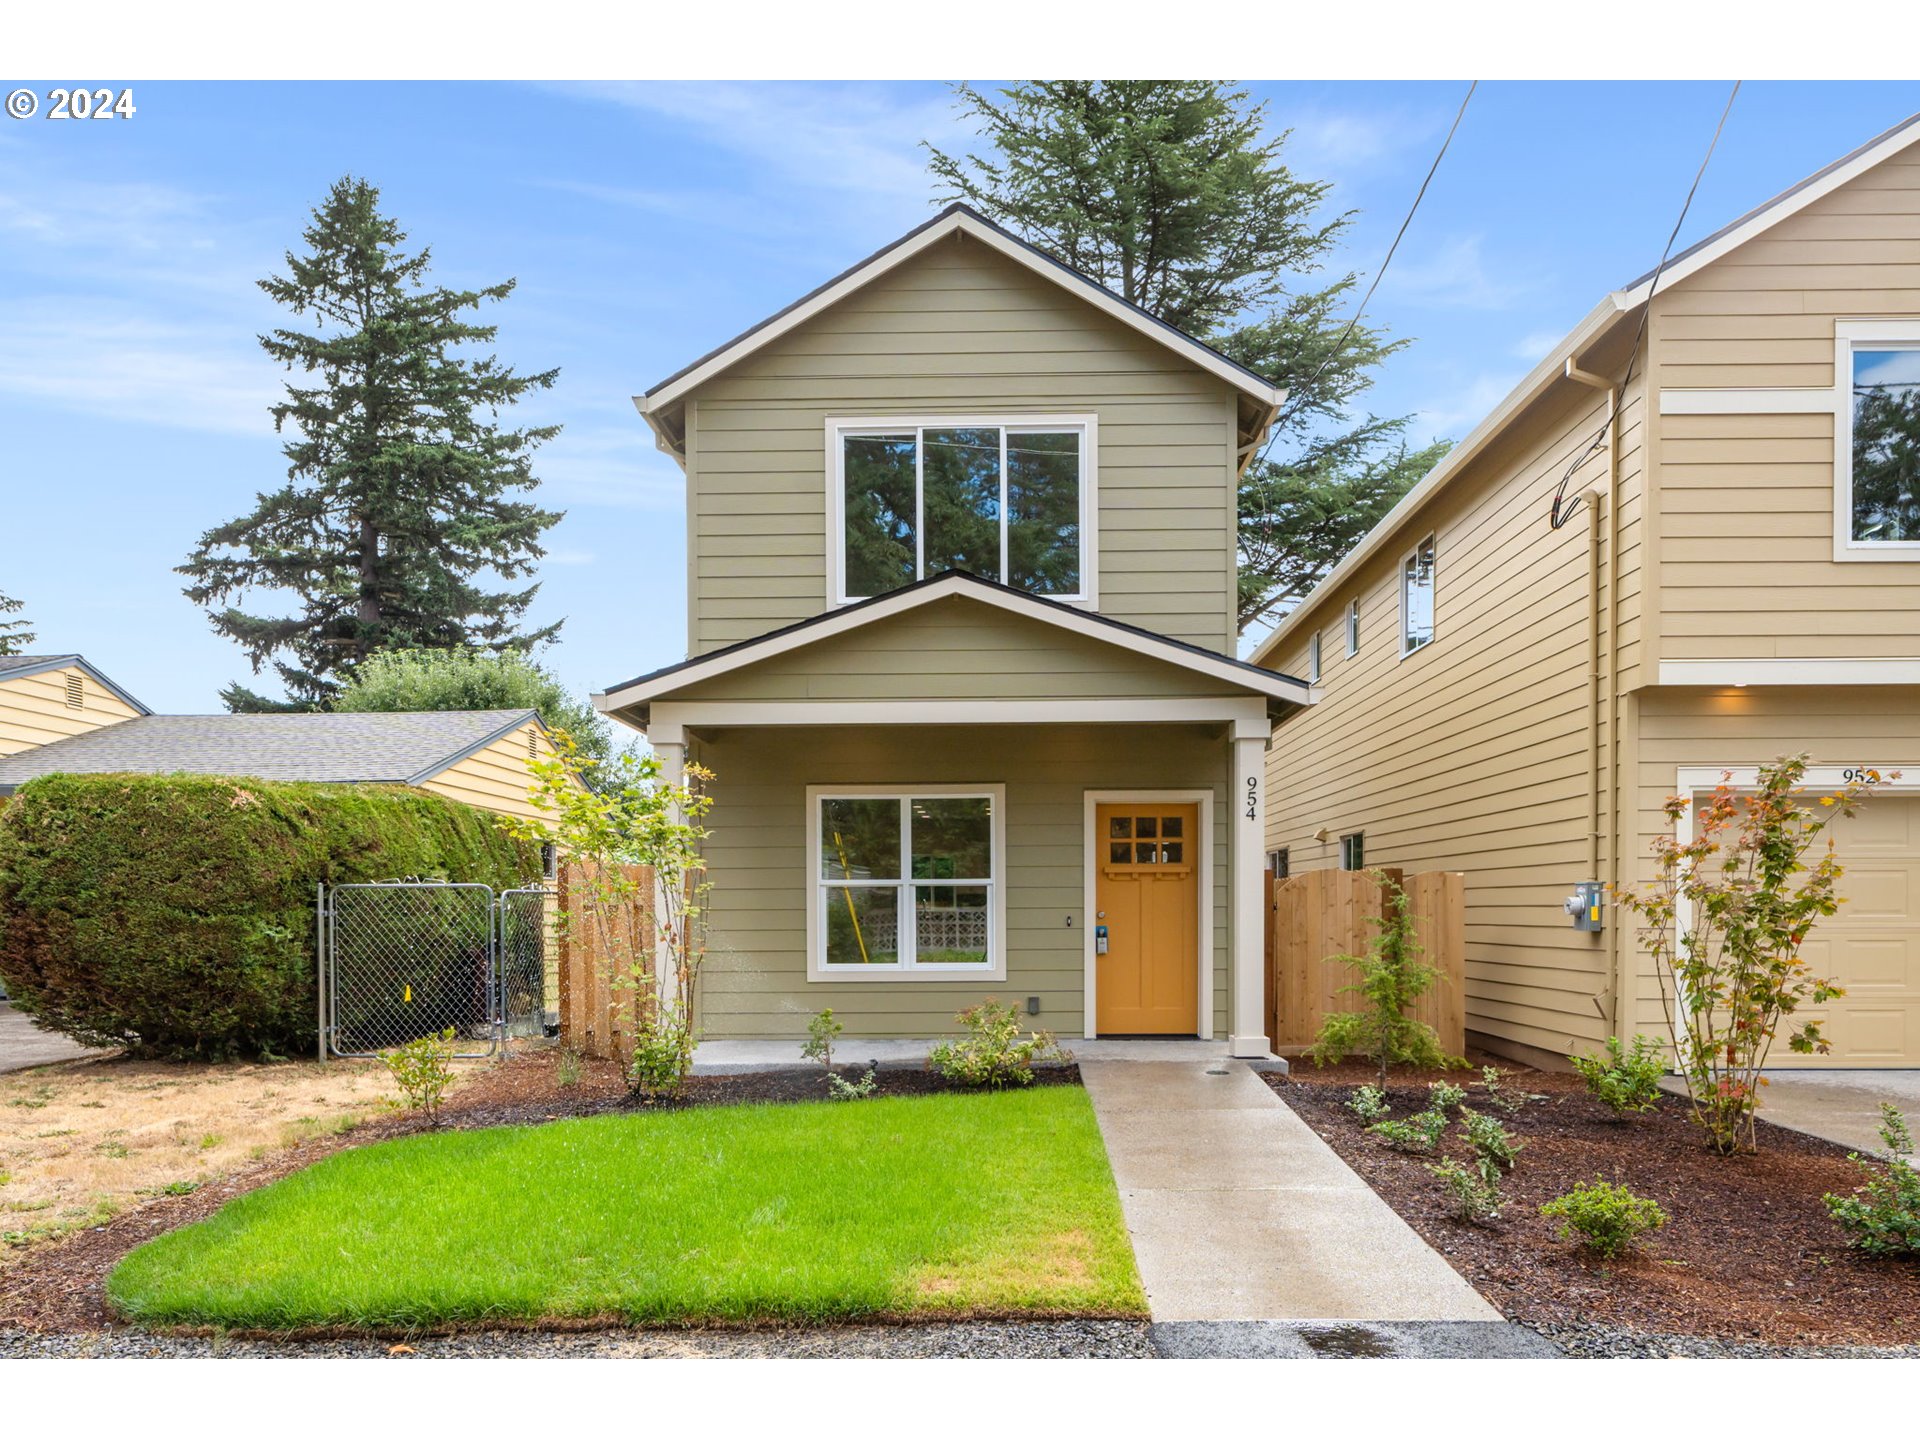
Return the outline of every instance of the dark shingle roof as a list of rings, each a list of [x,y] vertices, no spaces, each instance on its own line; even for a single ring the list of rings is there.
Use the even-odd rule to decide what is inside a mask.
[[[178,716],[143,716],[0,759],[0,795],[39,776],[54,773],[189,773],[247,776],[273,780],[418,783],[536,717],[533,710]]]

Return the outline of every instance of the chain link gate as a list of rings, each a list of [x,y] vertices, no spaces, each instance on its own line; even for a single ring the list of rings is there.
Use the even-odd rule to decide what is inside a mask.
[[[321,1057],[364,1057],[452,1029],[459,1058],[480,1058],[498,1053],[506,1038],[544,1033],[548,892],[536,887],[497,893],[487,885],[443,882],[383,882],[320,886],[318,898]]]

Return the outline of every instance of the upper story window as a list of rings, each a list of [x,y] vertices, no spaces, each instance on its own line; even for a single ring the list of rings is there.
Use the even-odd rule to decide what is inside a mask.
[[[1366,868],[1364,832],[1355,832],[1340,836],[1340,868],[1347,871],[1358,871]]]
[[[1920,332],[1905,340],[1843,339],[1843,360],[1850,369],[1849,427],[1842,501],[1848,547],[1905,550],[1920,558]]]
[[[1403,561],[1401,575],[1402,656],[1408,655],[1432,642],[1435,630],[1435,537],[1429,534]]]
[[[1307,665],[1309,683],[1319,684],[1322,674],[1321,633],[1316,630],[1310,637],[1308,650]]]
[[[1094,425],[1091,417],[953,417],[829,422],[834,600],[839,604],[876,596],[945,571],[962,570],[1055,600],[1092,602],[1094,565],[1091,533]]]
[[[1360,601],[1356,598],[1351,600],[1347,609],[1345,621],[1345,653],[1347,657],[1356,656],[1359,650],[1360,628]]]

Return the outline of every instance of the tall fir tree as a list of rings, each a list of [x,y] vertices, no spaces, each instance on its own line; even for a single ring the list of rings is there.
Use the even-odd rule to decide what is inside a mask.
[[[1352,218],[1351,212],[1322,217],[1329,184],[1296,178],[1283,159],[1287,133],[1266,136],[1266,104],[1222,81],[1018,82],[993,97],[965,83],[954,87],[962,113],[976,123],[988,153],[949,154],[929,145],[931,171],[945,200],[958,198],[1144,309],[1290,390],[1267,453],[1246,468],[1239,490],[1239,626],[1276,614],[1312,586],[1446,451],[1445,442],[1414,449],[1405,438],[1410,419],[1353,413],[1377,365],[1408,342],[1339,315],[1358,279],[1350,272],[1319,285],[1300,283],[1324,269]]]
[[[335,183],[304,234],[308,254],[286,253],[286,274],[259,281],[264,292],[298,316],[318,323],[314,332],[277,328],[259,342],[292,376],[272,414],[289,464],[287,484],[261,496],[252,512],[206,532],[180,573],[190,578],[186,596],[208,609],[214,629],[242,645],[256,674],[272,662],[290,698],[274,702],[237,683],[222,693],[233,711],[324,707],[368,655],[394,649],[525,651],[554,637],[559,623],[528,632],[521,624],[538,587],[489,588],[527,577],[544,553],[540,538],[561,516],[524,498],[537,487],[531,457],[560,427],[507,428],[499,413],[529,393],[552,387],[558,370],[523,375],[471,348],[493,343],[498,327],[476,323],[467,313],[511,294],[514,280],[476,291],[429,286],[430,251],[402,252],[407,235],[381,211],[376,187],[351,176]],[[232,602],[255,590],[290,594],[298,604],[292,615],[252,614]]]
[[[36,635],[29,627],[30,622],[23,619],[9,619],[4,617],[18,615],[24,608],[24,603],[0,592],[0,656],[22,655],[36,640]]]

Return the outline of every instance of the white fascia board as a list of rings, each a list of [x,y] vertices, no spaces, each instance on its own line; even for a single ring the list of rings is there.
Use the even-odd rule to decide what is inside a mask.
[[[1285,401],[1287,390],[1256,379],[1211,349],[1146,315],[1071,268],[1046,259],[965,211],[956,211],[875,256],[802,303],[744,335],[687,372],[634,399],[643,416],[679,402],[687,393],[901,264],[955,233],[965,234],[1058,285],[1264,405],[1277,409]]]
[[[680,689],[956,595],[1029,618],[1215,679],[1254,693],[1295,704],[1311,704],[1310,686],[1284,675],[1254,673],[1241,664],[1198,653],[1159,638],[1110,625],[1086,613],[1052,606],[951,575],[885,598],[829,613],[817,620],[594,697],[595,706],[604,713],[649,701]]]
[[[1731,687],[1781,685],[1920,685],[1920,658],[1873,657],[1867,658],[1814,657],[1798,658],[1661,660],[1658,669],[1658,683],[1663,686]]]

